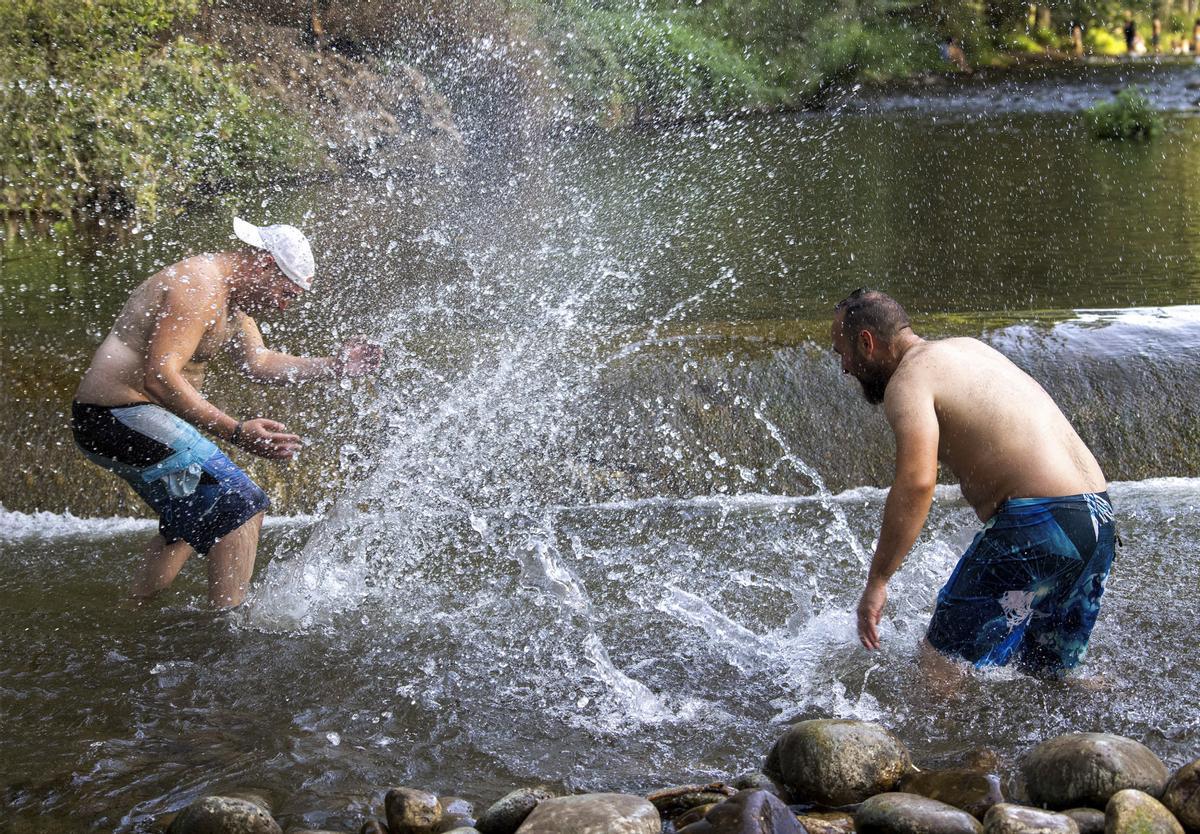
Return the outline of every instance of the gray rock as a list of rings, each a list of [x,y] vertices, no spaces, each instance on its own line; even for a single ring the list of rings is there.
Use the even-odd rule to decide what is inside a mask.
[[[443,809],[443,813],[448,816],[455,816],[463,818],[473,818],[474,814],[474,805],[467,800],[460,797],[450,796],[439,797],[439,803]]]
[[[745,790],[711,808],[703,819],[679,829],[678,834],[806,834],[804,829],[786,805],[771,793],[765,790]]]
[[[982,827],[978,820],[969,813],[946,803],[915,794],[896,792],[888,792],[875,795],[862,802],[854,816],[855,830],[861,834],[980,834]]]
[[[967,768],[954,768],[945,770],[914,772],[903,777],[897,787],[898,791],[916,794],[943,802],[968,812],[980,820],[991,806],[1004,801],[998,776]]]
[[[840,806],[860,802],[873,795],[890,791],[911,768],[910,754],[895,736],[879,725],[860,721],[818,719],[800,722],[791,726],[770,750],[764,769],[766,775],[783,783],[798,800],[811,801],[830,806]]]
[[[689,785],[672,787],[659,790],[647,795],[646,799],[654,805],[662,819],[673,821],[681,815],[695,807],[722,802],[737,793],[736,789],[722,783],[711,783],[707,785]]]
[[[1190,834],[1200,834],[1200,759],[1184,766],[1171,777],[1164,791],[1161,801],[1174,815]]]
[[[483,834],[514,834],[521,824],[541,801],[554,797],[555,793],[545,785],[515,790],[507,794],[492,805],[478,818],[475,827]]]
[[[766,790],[774,795],[786,804],[791,804],[793,800],[787,788],[775,780],[760,771],[753,771],[741,775],[732,782],[732,787],[737,790]]]
[[[282,834],[281,828],[271,815],[254,803],[241,799],[216,796],[208,796],[195,801],[181,812],[172,822],[167,834]]]
[[[623,794],[601,793],[551,798],[540,801],[518,829],[519,834],[638,834],[660,834],[661,822],[658,812],[650,802],[642,797]]]
[[[1157,797],[1161,795],[1169,775],[1165,766],[1155,754],[1143,745],[1131,739],[1109,734],[1082,733],[1059,736],[1044,742],[1027,754],[1022,766],[1022,776],[1031,804],[1058,810],[1080,806],[1103,808],[1113,794],[1124,789],[1138,789]]]
[[[479,834],[478,830],[472,827],[465,826],[463,827],[458,827],[451,829],[443,834]]]
[[[1105,834],[1185,834],[1182,825],[1161,802],[1144,792],[1131,789],[1117,791],[1108,801],[1105,813]]]
[[[1078,834],[1078,828],[1073,819],[1064,815],[1043,810],[1006,803],[995,804],[988,812],[983,819],[984,834]]]
[[[437,797],[433,793],[406,787],[394,787],[388,791],[385,797],[385,813],[390,834],[437,834],[443,818],[443,811]]]
[[[1076,822],[1080,834],[1103,834],[1106,816],[1104,812],[1093,808],[1073,808],[1061,812]]]
[[[671,821],[676,831],[683,829],[692,824],[702,821],[707,815],[718,803],[713,803],[694,807]]]

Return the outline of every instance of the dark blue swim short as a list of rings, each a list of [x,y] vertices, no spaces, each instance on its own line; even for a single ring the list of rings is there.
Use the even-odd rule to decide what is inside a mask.
[[[75,402],[72,408],[72,426],[77,444],[90,460],[122,477],[160,516],[159,530],[168,544],[183,540],[200,553],[207,553],[218,540],[269,507],[268,496],[210,441],[204,438],[194,427],[157,405],[140,403],[123,406],[101,406]]]
[[[1083,660],[1114,555],[1115,530],[1112,506],[1105,492],[1062,497],[1013,499],[1004,503],[975,538],[940,592],[926,638],[942,654],[971,662],[974,666],[1004,665],[1012,661],[1032,672],[1058,674],[1074,668]]]

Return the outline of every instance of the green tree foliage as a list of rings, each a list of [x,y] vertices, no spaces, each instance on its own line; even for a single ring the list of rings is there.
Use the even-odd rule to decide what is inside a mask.
[[[196,192],[277,174],[307,164],[311,152],[304,137],[277,112],[254,99],[235,68],[228,67],[217,50],[169,34],[178,18],[196,13],[198,0],[4,0],[0,5],[0,64],[7,68],[0,80],[0,199],[7,211],[67,213],[88,206],[104,209],[128,208],[152,215],[160,206],[175,205]]]

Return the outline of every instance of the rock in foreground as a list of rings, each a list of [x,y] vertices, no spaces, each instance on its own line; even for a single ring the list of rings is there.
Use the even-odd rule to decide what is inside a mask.
[[[209,796],[195,801],[180,813],[172,822],[167,834],[283,834],[280,826],[264,809],[247,800],[216,796]]]
[[[589,794],[545,799],[536,806],[518,829],[519,834],[639,834],[660,834],[661,824],[658,812],[648,800],[636,795],[610,794]]]
[[[897,789],[902,792],[916,794],[943,802],[963,810],[980,820],[992,806],[1004,801],[998,776],[969,768],[955,768],[938,771],[913,772],[902,779]]]
[[[910,756],[903,744],[891,733],[879,725],[860,721],[821,719],[800,722],[791,726],[775,744],[768,755],[764,770],[767,775],[783,783],[796,799],[834,806],[857,803],[877,794],[890,791],[911,768]]]
[[[1182,826],[1166,807],[1155,798],[1141,791],[1129,789],[1116,792],[1107,803],[1105,834],[1184,834]]]
[[[1136,789],[1156,797],[1162,795],[1169,773],[1160,759],[1145,746],[1131,739],[1109,734],[1081,733],[1060,736],[1043,742],[1031,751],[1023,763],[1022,774],[1032,804],[1059,810],[1081,806],[1104,808],[1111,796],[1124,789]]]
[[[877,794],[863,802],[854,816],[855,830],[860,834],[981,834],[982,828],[980,822],[967,812],[946,803],[914,794],[895,792]]]
[[[1200,834],[1200,759],[1183,767],[1170,779],[1162,796],[1162,802],[1167,807],[1190,834]]]
[[[768,790],[743,790],[711,809],[702,820],[680,829],[678,834],[805,834],[805,830],[786,806]]]
[[[989,809],[983,820],[984,834],[1080,834],[1076,822],[1066,815],[1033,808],[1004,803],[1000,803]]]

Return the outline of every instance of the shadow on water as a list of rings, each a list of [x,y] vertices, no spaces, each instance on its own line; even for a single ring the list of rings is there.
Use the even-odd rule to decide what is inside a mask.
[[[548,780],[573,789],[642,789],[754,768],[782,722],[797,716],[857,716],[894,726],[923,762],[947,761],[980,744],[998,749],[1007,768],[1033,741],[1066,728],[1125,732],[1177,764],[1194,751],[1198,660],[1183,607],[1194,586],[1197,487],[1195,386],[1200,348],[1197,146],[1191,122],[1177,120],[1154,158],[1098,151],[1066,118],[983,120],[951,129],[903,116],[841,114],[686,128],[657,135],[573,139],[490,180],[433,187],[369,181],[333,194],[263,195],[262,214],[296,216],[315,239],[328,289],[267,334],[276,345],[319,351],[360,330],[388,345],[390,365],[377,383],[264,394],[215,378],[212,397],[240,413],[283,413],[312,440],[299,465],[281,475],[256,466],[280,510],[318,513],[269,530],[250,605],[227,618],[202,612],[199,565],[164,600],[134,611],[116,605],[147,529],[131,519],[96,526],[67,515],[126,513],[107,482],[74,457],[61,418],[71,384],[132,284],[186,250],[224,245],[226,218],[197,214],[117,241],[103,232],[5,241],[3,365],[6,398],[0,464],[17,476],[3,488],[0,545],[0,705],[10,727],[0,782],[20,819],[63,828],[145,830],[154,816],[205,793],[255,785],[275,794],[284,823],[353,828],[387,785],[411,783],[487,801],[514,784]],[[870,656],[857,646],[851,618],[890,475],[890,441],[880,419],[839,374],[823,343],[831,304],[858,284],[882,284],[908,301],[928,334],[981,334],[1041,379],[1075,420],[1110,474],[1126,547],[1120,553],[1087,668],[1114,683],[1104,694],[1002,673],[972,679],[962,700],[937,704],[922,691],[912,661],[936,592],[977,523],[952,490],[940,489],[928,529],[894,587],[883,652]],[[1062,159],[1082,160],[1079,174],[1060,176]]]

